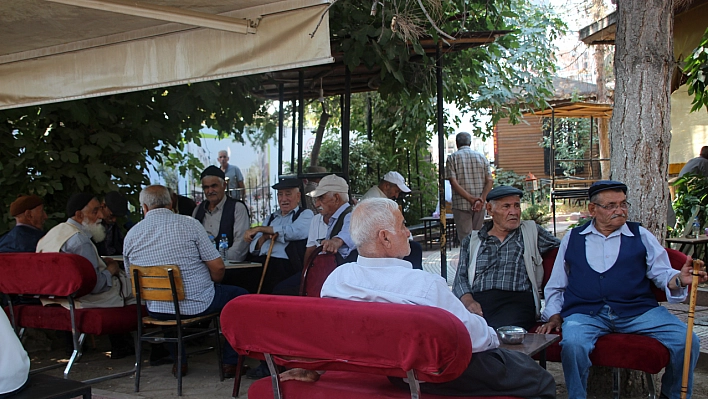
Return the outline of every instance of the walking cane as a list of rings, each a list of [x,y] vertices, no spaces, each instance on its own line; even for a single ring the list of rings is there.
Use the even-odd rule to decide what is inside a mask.
[[[279,233],[275,233],[271,238],[271,242],[266,258],[263,269],[262,274],[258,288],[257,293],[258,294],[260,294],[261,290],[267,270],[271,255],[274,245],[276,239]]]
[[[686,399],[688,389],[689,367],[691,359],[692,336],[694,324],[694,317],[699,275],[698,260],[693,260],[692,283],[690,295],[689,309],[687,319],[687,328],[686,343],[684,357],[681,393],[681,399]]]

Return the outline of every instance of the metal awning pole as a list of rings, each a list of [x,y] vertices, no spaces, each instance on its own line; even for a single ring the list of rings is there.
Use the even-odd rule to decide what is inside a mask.
[[[342,146],[341,144],[342,152],[342,171],[344,179],[348,182],[350,181],[349,176],[349,161],[350,139],[350,124],[351,88],[351,70],[346,66],[345,73],[345,85],[344,104],[342,116]],[[349,183],[350,191],[352,191],[352,187]]]
[[[442,71],[443,66],[442,59],[442,42],[439,40],[436,49],[436,72],[437,94],[437,126],[439,162],[439,188],[440,214],[440,223],[441,227],[440,236],[440,242],[441,276],[447,281],[446,235],[446,220],[445,193],[444,174],[445,148],[446,138],[444,132],[443,86]]]
[[[295,153],[296,143],[297,129],[296,131],[297,123],[297,102],[293,97],[292,104],[292,129],[291,148],[290,169],[288,173],[293,174],[295,170]]]
[[[550,161],[551,165],[551,196],[550,195],[552,209],[553,221],[553,229],[554,237],[556,234],[556,210],[554,194],[555,188],[555,177],[556,173],[555,160],[555,109],[551,108],[551,114],[552,118],[551,125],[551,140],[550,147],[551,157]]]
[[[283,174],[283,153],[284,120],[284,85],[282,82],[279,86],[279,105],[278,118],[279,122],[278,133],[278,178]]]
[[[299,110],[298,137],[298,147],[299,151],[298,154],[297,176],[301,177],[303,173],[303,155],[304,145],[303,141],[304,131],[304,71],[300,69],[299,74],[299,102],[298,106]]]

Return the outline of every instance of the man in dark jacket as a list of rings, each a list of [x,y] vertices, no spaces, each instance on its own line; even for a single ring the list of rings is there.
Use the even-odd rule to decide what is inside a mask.
[[[0,238],[0,253],[11,252],[35,252],[37,243],[44,235],[43,227],[48,215],[44,212],[43,199],[35,195],[20,195],[10,206],[10,214],[16,219],[16,226],[11,230]]]

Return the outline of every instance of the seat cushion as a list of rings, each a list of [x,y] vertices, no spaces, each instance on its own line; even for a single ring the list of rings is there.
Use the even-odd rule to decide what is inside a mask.
[[[398,399],[410,399],[410,392],[394,386],[384,375],[366,374],[352,372],[328,371],[317,382],[311,383],[296,381],[288,381],[281,383],[281,389],[284,397],[290,399],[371,399],[375,398]],[[267,377],[254,382],[248,390],[248,399],[273,399],[271,379]],[[423,394],[423,399],[449,399],[450,396]],[[515,399],[515,397],[501,396],[485,397],[485,399]],[[480,397],[457,397],[464,399],[476,399]]]
[[[130,332],[137,330],[137,309],[135,304],[119,308],[107,308],[75,309],[78,332],[98,335]],[[20,305],[13,307],[15,319],[20,327],[71,331],[70,311],[60,306]]]

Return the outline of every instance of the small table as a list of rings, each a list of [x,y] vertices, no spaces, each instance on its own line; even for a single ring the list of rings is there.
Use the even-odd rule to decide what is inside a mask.
[[[230,261],[226,262],[225,267],[227,270],[234,269],[240,269],[253,268],[262,267],[262,263],[252,262],[235,262]]]
[[[520,344],[501,344],[500,347],[509,350],[522,352],[530,356],[533,356],[539,353],[539,363],[545,370],[546,366],[546,348],[561,339],[561,336],[556,334],[547,334],[527,333],[524,338],[524,342]]]
[[[432,231],[433,227],[440,225],[440,218],[432,217],[424,217],[420,219],[423,223],[424,231],[424,240],[427,249],[431,249],[433,244]],[[447,244],[452,248],[453,243],[457,240],[457,233],[455,223],[452,214],[447,214],[446,217],[447,240]]]
[[[666,238],[665,240],[667,244],[679,244],[679,251],[686,253],[691,256],[695,259],[701,259],[706,261],[706,257],[708,246],[708,236],[707,237],[704,233],[696,238],[683,237],[673,238]],[[690,245],[692,252],[688,253],[684,252]],[[701,245],[703,248],[702,257],[697,256],[702,253],[699,251]]]

